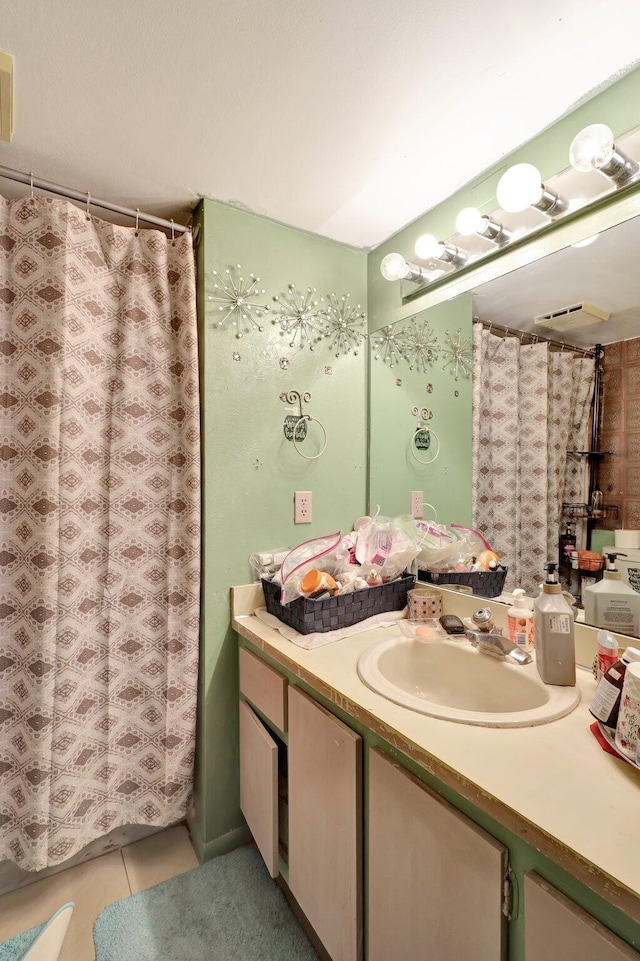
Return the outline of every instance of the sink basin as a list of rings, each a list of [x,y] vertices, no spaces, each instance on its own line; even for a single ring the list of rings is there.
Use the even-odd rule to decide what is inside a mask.
[[[520,666],[480,653],[466,640],[450,640],[423,642],[404,637],[395,636],[374,644],[363,652],[358,661],[358,673],[362,681],[373,690],[396,703],[422,713],[460,723],[496,727],[516,727],[537,725],[551,721],[570,713],[580,701],[579,687],[562,687],[546,685],[540,679],[534,664]]]

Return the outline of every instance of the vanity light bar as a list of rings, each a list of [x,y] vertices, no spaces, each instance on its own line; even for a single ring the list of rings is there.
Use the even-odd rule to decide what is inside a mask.
[[[582,172],[597,171],[621,187],[640,177],[640,163],[626,155],[616,144],[611,130],[606,124],[592,124],[580,131],[572,141],[570,149],[570,161],[574,169]],[[496,193],[499,206],[508,213],[518,213],[532,207],[552,220],[563,215],[571,209],[569,201],[542,182],[540,172],[533,164],[519,163],[508,168],[499,180]],[[495,220],[483,215],[476,208],[466,208],[458,215],[456,226],[460,234],[481,236],[499,246],[505,246],[514,240],[514,233]],[[415,243],[415,254],[420,261],[438,260],[455,268],[463,267],[473,258],[470,253],[447,241],[441,241],[431,234],[424,234]],[[380,266],[382,275],[389,281],[408,279],[425,286],[441,275],[441,271],[430,273],[419,266],[408,262],[397,252],[384,257]]]

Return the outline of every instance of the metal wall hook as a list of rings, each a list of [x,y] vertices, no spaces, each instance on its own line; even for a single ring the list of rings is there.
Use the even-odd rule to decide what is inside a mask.
[[[440,450],[440,442],[438,436],[429,425],[429,421],[433,418],[433,412],[426,408],[419,408],[416,406],[411,409],[412,414],[416,417],[416,427],[411,439],[411,454],[417,462],[422,465],[428,465],[434,462],[438,457]],[[428,450],[432,452],[434,456],[427,460],[420,459],[416,453],[416,449],[423,450]],[[436,441],[435,454],[432,450],[432,440]]]
[[[308,403],[311,399],[311,392],[287,391],[282,392],[279,396],[284,403],[292,405],[298,404],[298,413],[285,417],[284,426],[285,437],[292,442],[297,453],[306,460],[313,460],[319,458],[325,451],[328,440],[327,431],[320,420],[303,411],[303,403]],[[314,455],[308,455],[302,452],[298,445],[307,437],[307,425],[314,422],[318,425],[323,435],[323,443],[318,453]]]

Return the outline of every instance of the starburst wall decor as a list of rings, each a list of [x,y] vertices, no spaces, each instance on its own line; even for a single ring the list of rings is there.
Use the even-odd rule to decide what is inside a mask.
[[[247,278],[241,275],[241,264],[225,269],[223,276],[214,270],[213,275],[216,279],[213,285],[213,293],[208,294],[207,299],[209,303],[215,304],[219,315],[215,325],[223,328],[229,320],[232,327],[237,328],[236,337],[239,338],[253,330],[261,332],[265,329],[259,322],[263,315],[270,310],[270,305],[255,302],[256,298],[265,294],[264,288],[258,288],[260,278],[251,273]]]
[[[466,378],[470,377],[472,370],[472,342],[471,338],[463,338],[460,327],[453,336],[449,330],[445,331],[447,339],[447,343],[442,349],[442,356],[448,358],[442,369],[445,370],[449,369],[457,382],[461,373]]]
[[[300,348],[308,346],[312,351],[323,336],[323,320],[322,311],[317,308],[324,301],[322,297],[316,298],[316,288],[309,287],[303,292],[298,291],[294,283],[290,283],[286,292],[279,296],[274,296],[273,300],[276,304],[275,312],[278,316],[274,318],[273,323],[279,323],[283,334],[291,334],[290,347],[295,347],[297,341]]]
[[[327,296],[328,303],[323,315],[323,336],[330,341],[330,346],[337,358],[340,354],[348,355],[351,351],[356,356],[360,345],[367,335],[359,329],[366,318],[366,314],[361,308],[361,304],[351,305],[349,293],[340,297],[334,292]]]
[[[388,325],[371,337],[374,351],[374,360],[381,360],[392,368],[404,358],[404,345],[401,339],[400,332],[395,330],[393,325]]]
[[[402,347],[403,357],[409,364],[410,369],[416,368],[425,374],[438,358],[441,349],[436,336],[430,325],[426,320],[419,324],[415,316],[410,321],[409,325],[401,330],[399,337]]]

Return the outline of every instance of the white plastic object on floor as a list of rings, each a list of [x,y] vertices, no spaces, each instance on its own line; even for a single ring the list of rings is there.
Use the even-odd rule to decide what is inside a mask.
[[[59,908],[46,924],[34,943],[18,961],[57,961],[75,905],[72,901]]]

